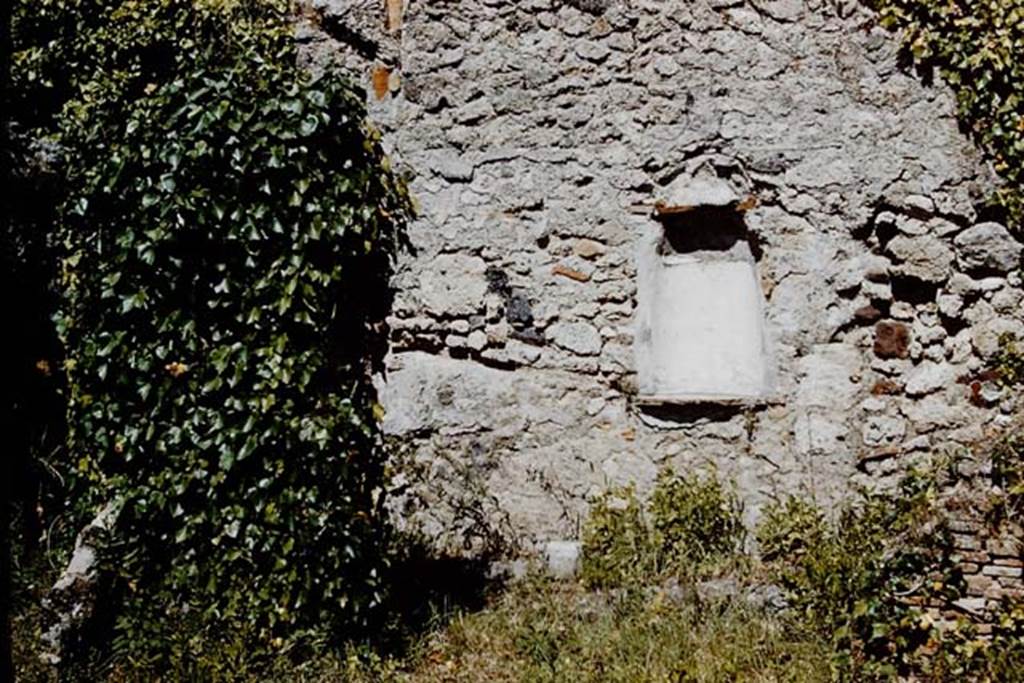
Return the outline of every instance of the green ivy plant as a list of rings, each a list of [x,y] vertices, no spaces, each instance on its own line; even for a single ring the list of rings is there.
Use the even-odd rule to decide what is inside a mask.
[[[57,325],[67,356],[69,445],[77,500],[117,505],[116,539],[105,560],[121,576],[128,606],[118,621],[119,642],[127,649],[158,650],[161,625],[198,619],[208,629],[243,619],[255,646],[274,647],[295,634],[317,629],[340,638],[362,625],[382,598],[384,456],[377,424],[381,412],[369,380],[381,322],[390,304],[388,280],[411,213],[410,199],[365,120],[364,99],[336,69],[314,76],[298,64],[286,1],[251,3],[226,0],[20,0],[15,13],[15,84],[24,97],[19,113],[58,145],[65,184],[56,226],[63,253]]]
[[[955,91],[961,119],[993,161],[994,169],[1007,181],[992,200],[1007,211],[1012,223],[1019,229],[1024,219],[1024,62],[1020,58],[1024,51],[1024,0],[871,0],[870,4],[879,11],[882,25],[901,32],[909,53],[918,65],[936,68]]]

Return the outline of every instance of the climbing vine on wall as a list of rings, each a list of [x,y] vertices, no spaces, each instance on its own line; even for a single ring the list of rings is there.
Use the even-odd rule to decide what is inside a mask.
[[[880,11],[882,25],[902,31],[906,47],[917,64],[937,68],[943,77],[955,90],[961,118],[992,159],[994,168],[1007,182],[997,193],[993,200],[1006,209],[1018,230],[1024,220],[1024,60],[1024,0],[872,0],[872,4]]]
[[[383,459],[376,423],[379,411],[370,382],[376,326],[388,310],[388,278],[411,211],[407,193],[365,122],[363,98],[334,70],[315,76],[299,66],[285,1],[251,3],[215,0],[21,0],[15,9],[15,91],[19,117],[59,148],[63,189],[56,230],[62,248],[61,305],[56,318],[67,356],[70,472],[83,520],[102,504],[115,504],[119,514],[108,559],[135,610],[121,617],[122,640],[145,641],[147,624],[186,613],[212,625],[243,616],[259,642],[272,643],[299,629],[327,627],[337,635],[363,622],[381,596]]]

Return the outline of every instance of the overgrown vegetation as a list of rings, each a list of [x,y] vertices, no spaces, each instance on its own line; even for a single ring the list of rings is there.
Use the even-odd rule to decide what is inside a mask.
[[[761,573],[784,590],[789,602],[787,618],[791,628],[802,630],[832,653],[831,664],[837,677],[884,679],[921,669],[920,651],[936,633],[914,604],[960,596],[951,547],[935,507],[935,479],[911,475],[897,497],[867,493],[830,520],[810,502],[793,497],[766,510],[756,535],[765,561]],[[726,570],[737,581],[756,581],[756,577],[738,561],[744,535],[735,495],[711,473],[703,477],[662,473],[645,509],[631,489],[613,490],[596,501],[585,529],[581,578],[590,587],[640,589],[673,581],[695,583]]]
[[[1008,213],[1012,223],[1019,230],[1024,220],[1024,64],[1019,57],[1024,51],[1024,0],[870,0],[870,4],[879,11],[882,25],[902,32],[905,45],[914,61],[924,69],[936,69],[955,90],[961,119],[980,145],[992,158],[994,168],[1007,182],[992,199]]]
[[[995,523],[1007,520],[1021,520],[1021,514],[1024,509],[1024,416],[1018,416],[1013,426],[1004,437],[994,444],[991,455],[992,467],[992,480],[998,491],[990,497],[991,520]],[[1011,335],[1004,335],[1000,341],[1000,350],[993,362],[994,371],[1005,390],[1012,391],[1024,383],[1024,353],[1019,349],[1017,340]]]
[[[770,575],[786,590],[792,608],[802,621],[833,646],[835,671],[863,678],[884,680],[909,674],[921,668],[923,648],[938,635],[933,623],[917,607],[924,604],[947,604],[961,595],[962,587],[948,531],[934,504],[937,493],[934,479],[912,475],[907,477],[896,495],[864,493],[856,504],[842,509],[834,521],[827,520],[821,512],[803,500],[792,497],[766,510],[757,534]]]
[[[675,593],[667,589],[622,593],[594,593],[577,584],[533,578],[522,581],[499,595],[483,610],[455,613],[401,657],[386,656],[369,649],[351,648],[339,654],[328,653],[300,663],[284,658],[258,663],[233,646],[219,658],[177,661],[167,672],[170,680],[237,681],[276,681],[382,683],[581,682],[586,683],[691,682],[749,681],[807,683],[830,681],[828,649],[793,621],[734,600]],[[126,673],[111,680],[139,680]]]
[[[15,9],[14,90],[22,120],[57,149],[63,191],[55,217],[61,254],[57,324],[66,354],[70,514],[82,524],[106,503],[118,510],[114,539],[105,549],[104,564],[121,578],[114,587],[123,603],[116,620],[116,656],[162,669],[167,659],[190,654],[196,637],[214,647],[229,629],[252,651],[278,651],[297,638],[342,638],[365,626],[382,598],[387,529],[383,519],[384,461],[369,370],[384,348],[372,331],[389,307],[388,279],[410,210],[409,198],[365,122],[363,99],[335,70],[315,76],[298,65],[285,0],[259,3],[167,0],[53,0],[19,3]]]
[[[586,585],[597,588],[636,585],[657,576],[682,575],[711,571],[718,563],[735,559],[742,545],[745,532],[740,516],[741,508],[735,492],[723,484],[712,470],[703,476],[678,474],[664,469],[659,477],[647,509],[643,509],[632,487],[609,490],[595,501],[583,532],[581,577]]]
[[[745,539],[736,494],[714,475],[663,474],[646,504],[630,489],[612,491],[596,502],[585,529],[581,586],[530,580],[493,599],[488,609],[458,615],[396,659],[357,644],[385,596],[387,528],[383,520],[384,463],[369,372],[381,350],[372,325],[388,310],[387,278],[411,210],[408,198],[364,120],[362,100],[335,71],[315,76],[298,67],[285,0],[18,0],[14,12],[14,71],[8,101],[22,145],[12,156],[53,182],[18,220],[23,232],[5,242],[4,262],[20,266],[16,281],[36,283],[17,319],[34,321],[15,363],[39,385],[42,404],[65,390],[70,434],[61,474],[70,490],[61,528],[74,529],[107,503],[119,511],[115,535],[102,560],[116,574],[114,649],[102,667],[109,680],[480,680],[555,681],[886,680],[911,674],[929,680],[1020,681],[1024,667],[1024,612],[1008,601],[987,640],[969,624],[939,625],[922,607],[956,598],[962,589],[944,521],[935,506],[940,479],[911,475],[896,497],[868,493],[833,516],[796,497],[768,509],[756,534],[764,565],[740,559]],[[904,31],[909,52],[921,67],[935,67],[955,87],[962,116],[1007,183],[994,200],[1019,228],[1024,216],[1024,118],[1021,99],[1024,5],[1020,0],[873,0],[884,25]],[[992,459],[1001,517],[1018,519],[1024,488],[1024,451],[1019,431],[996,447]],[[45,463],[56,431],[47,417],[18,446]],[[1005,386],[1022,382],[1024,366],[1012,340],[1006,340],[996,367]],[[57,271],[58,323],[66,357],[62,368],[46,321],[53,303],[41,284]],[[747,585],[778,584],[786,594],[787,608],[748,601]],[[726,578],[726,594],[710,598],[701,587]],[[432,591],[423,576],[407,590]]]
[[[823,680],[884,680],[912,676],[934,681],[961,680],[1006,681],[1022,679],[1021,606],[1009,601],[995,618],[994,637],[983,639],[970,621],[948,619],[953,602],[967,594],[942,497],[956,475],[954,463],[939,462],[926,473],[909,472],[896,492],[865,492],[829,516],[807,499],[791,496],[765,509],[756,532],[760,563],[740,560],[743,535],[734,494],[712,474],[701,477],[663,473],[646,507],[630,488],[612,490],[596,500],[585,528],[581,576],[583,585],[639,601],[670,586],[690,596],[686,606],[700,601],[701,587],[728,579],[730,609],[745,605],[753,586],[776,585],[785,593],[787,605],[784,609],[753,611],[799,637],[804,652],[814,653],[814,661],[796,660],[772,673],[772,680],[802,680],[800,671],[818,671]]]
[[[585,526],[581,582],[573,584],[529,578],[494,596],[485,610],[454,614],[400,658],[352,652],[348,659],[320,661],[308,680],[332,680],[331,676],[357,681],[825,681],[885,681],[908,677],[929,681],[1022,681],[1021,607],[1006,603],[989,639],[968,621],[942,621],[928,608],[961,597],[963,589],[940,502],[946,468],[906,477],[898,497],[865,492],[833,515],[827,515],[810,501],[792,496],[765,510],[755,535],[761,550],[761,561],[740,560],[742,540],[733,493],[710,472],[700,476],[663,475],[645,504],[631,488],[615,489],[596,499]],[[672,553],[675,542],[714,552]],[[714,543],[707,529],[725,530],[726,542]],[[765,597],[780,589],[785,599]]]
[[[690,681],[694,682],[743,681],[787,681],[806,683],[829,680],[827,651],[792,621],[735,600],[698,597],[655,587],[645,592],[591,593],[578,586],[539,581],[522,583],[496,601],[489,610],[454,619],[444,631],[422,645],[411,671],[390,680],[470,682],[484,681],[583,682]]]

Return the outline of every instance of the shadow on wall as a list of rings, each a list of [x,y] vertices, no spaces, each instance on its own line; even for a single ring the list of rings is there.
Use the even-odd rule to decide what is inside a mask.
[[[436,554],[423,540],[403,539],[399,544],[403,554],[392,566],[390,604],[382,613],[393,622],[382,625],[389,648],[401,654],[423,633],[446,623],[454,616],[465,611],[477,611],[485,606],[489,597],[504,588],[504,579],[493,572],[494,558],[487,556],[470,558]]]

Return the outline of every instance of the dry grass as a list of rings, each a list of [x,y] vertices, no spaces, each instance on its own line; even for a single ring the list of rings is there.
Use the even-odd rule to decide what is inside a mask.
[[[786,620],[732,600],[703,601],[692,595],[682,599],[668,591],[601,593],[587,591],[578,585],[536,580],[514,586],[482,611],[455,615],[446,625],[425,637],[405,661],[377,660],[357,666],[352,658],[345,676],[352,681],[401,681],[407,683],[494,683],[571,681],[575,683],[657,682],[790,681],[804,683],[830,680],[830,649]]]

